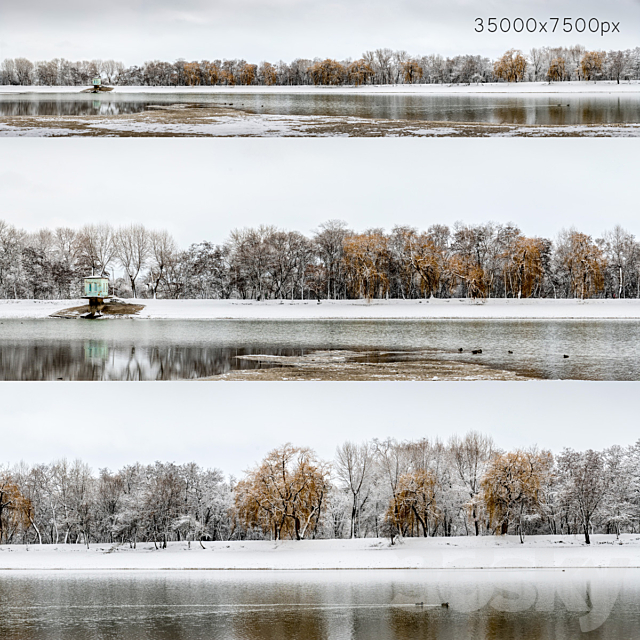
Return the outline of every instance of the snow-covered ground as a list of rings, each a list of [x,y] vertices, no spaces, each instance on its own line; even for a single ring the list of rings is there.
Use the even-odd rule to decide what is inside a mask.
[[[439,569],[587,568],[592,567],[640,568],[640,535],[626,534],[617,539],[614,535],[594,535],[590,546],[584,545],[584,536],[529,536],[522,545],[516,536],[504,536],[437,538],[410,538],[391,546],[388,539],[264,541],[207,542],[204,549],[196,542],[171,542],[166,549],[155,549],[153,543],[140,543],[135,550],[126,545],[92,544],[88,550],[85,545],[22,545],[0,546],[0,570],[127,570],[197,569],[252,570]]]
[[[178,87],[116,86],[111,93],[125,94],[130,93],[180,94],[199,93],[270,93],[321,94],[325,93],[344,94],[424,94],[432,95],[441,94],[531,94],[616,93],[640,93],[640,81],[624,81],[618,84],[614,81],[601,81],[595,82],[578,81],[574,82],[550,83],[544,82],[465,84],[444,85],[440,84],[398,85],[336,86],[238,86]],[[55,86],[17,86],[1,85],[0,94],[41,93],[79,93],[88,87],[82,86],[61,87]]]
[[[246,300],[142,300],[127,300],[144,305],[144,309],[136,317],[150,319],[395,319],[608,319],[640,319],[640,299],[608,300],[494,299],[482,301],[466,299],[450,299],[347,301],[280,301],[276,300],[259,302]],[[43,318],[63,309],[86,304],[84,300],[0,300],[0,319],[12,319]]]
[[[73,135],[73,132],[67,129],[58,128],[26,127],[16,127],[0,123],[0,137],[56,137]]]

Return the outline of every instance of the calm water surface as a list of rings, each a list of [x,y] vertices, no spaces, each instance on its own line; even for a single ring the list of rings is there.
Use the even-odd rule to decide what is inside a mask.
[[[640,572],[636,570],[475,571],[461,572],[428,571],[268,572],[204,572],[0,573],[0,637],[4,640],[344,640],[354,639],[379,640],[566,640],[579,638],[605,640],[636,640],[640,633]],[[443,600],[450,603],[449,609],[438,606]],[[417,601],[428,606],[415,607]]]
[[[269,366],[235,357],[250,354],[297,355],[320,349],[346,349],[360,351],[359,358],[387,362],[412,358],[417,351],[428,358],[474,363],[545,379],[610,380],[640,380],[640,320],[288,320],[103,320],[97,321],[53,319],[5,320],[0,325],[0,380],[163,380],[196,378],[221,374],[237,369]],[[482,348],[482,355],[471,356],[470,349]]]
[[[209,94],[194,92],[185,93],[135,94],[38,94],[0,94],[0,116],[39,115],[110,115],[142,112],[152,105],[183,103],[207,106],[228,106],[253,112],[276,115],[331,116],[460,122],[478,122],[498,124],[552,125],[640,123],[640,98],[636,95],[510,95],[397,95],[264,93],[243,94],[234,92]]]

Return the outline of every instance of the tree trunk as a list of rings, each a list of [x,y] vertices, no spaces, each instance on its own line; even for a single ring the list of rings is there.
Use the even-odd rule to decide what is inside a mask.
[[[39,544],[42,545],[42,537],[39,528],[38,528],[33,520],[30,520],[31,524],[34,528],[38,537]]]
[[[351,516],[350,538],[353,539],[355,536],[355,530],[357,510],[357,494],[353,493],[353,500]]]

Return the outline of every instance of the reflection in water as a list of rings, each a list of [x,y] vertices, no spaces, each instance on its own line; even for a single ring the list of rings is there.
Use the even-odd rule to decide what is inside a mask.
[[[420,358],[482,365],[542,379],[614,380],[640,380],[640,321],[634,320],[316,320],[310,321],[238,320],[104,320],[95,322],[50,319],[30,320],[5,320],[0,331],[0,380],[164,380],[208,377],[242,369],[254,369],[279,365],[238,357],[250,355],[298,356],[317,350],[351,350],[359,353],[356,360],[389,363],[413,360],[419,352]],[[471,355],[471,349],[482,348],[482,355]]]
[[[134,114],[145,110],[150,102],[124,101],[108,99],[104,100],[91,100],[83,98],[69,100],[68,95],[62,94],[63,97],[54,100],[40,97],[34,99],[14,98],[10,99],[0,96],[0,116],[79,116],[100,115],[109,116],[121,114]]]
[[[355,117],[390,119],[530,125],[557,125],[635,123],[640,122],[640,99],[635,95],[515,95],[486,94],[456,95],[394,95],[336,94],[329,91],[319,94],[271,93],[208,93],[112,94],[96,99],[87,94],[22,94],[18,97],[10,94],[0,95],[0,116],[110,115],[138,113],[153,105],[182,104],[231,107],[255,113],[279,115]]]
[[[413,640],[420,637],[435,640],[569,640],[591,631],[601,640],[636,638],[640,611],[640,570],[580,569],[576,570],[500,571],[462,571],[232,572],[134,572],[86,573],[60,572],[24,574],[8,573],[0,578],[0,636],[5,640],[140,640],[199,640],[207,638],[243,640],[322,639]],[[464,594],[446,608],[441,607],[439,590],[452,594]],[[589,581],[600,583],[599,592],[592,603],[585,605]],[[468,605],[473,601],[483,600],[479,606]],[[408,604],[394,604],[402,598]]]
[[[90,341],[85,341],[85,362],[103,362],[107,360],[109,355],[109,349],[108,344],[104,341]]]
[[[264,353],[265,350],[234,348],[172,346],[164,345],[156,347],[99,343],[74,344],[64,343],[51,345],[39,344],[20,347],[16,349],[0,346],[0,380],[119,380],[123,381],[166,380],[200,378],[229,372],[238,369],[256,369],[274,366],[270,364],[241,360],[237,356]],[[302,350],[284,349],[269,349],[276,355],[297,355]]]

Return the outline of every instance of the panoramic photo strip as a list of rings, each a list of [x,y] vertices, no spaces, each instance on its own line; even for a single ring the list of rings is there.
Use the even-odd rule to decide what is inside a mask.
[[[177,10],[162,1],[156,9],[145,5],[132,10],[124,0],[111,3],[111,11],[89,6],[78,12],[72,0],[38,8],[39,20],[34,24],[28,7],[38,0],[7,6],[2,20],[14,28],[0,33],[0,136],[166,137],[639,137],[640,125],[640,12],[636,2],[617,2],[606,12],[593,0],[585,5],[571,0],[556,8],[536,0],[519,5],[517,15],[505,0],[487,6],[478,1],[434,2],[341,0],[325,10],[311,2],[284,3],[267,0],[258,8],[252,1],[212,3],[202,0],[186,0]]]
[[[291,394],[288,384],[216,385],[204,394],[202,383],[167,383],[160,394],[156,383],[66,384],[0,384],[4,411],[25,428],[7,433],[3,441],[16,458],[0,474],[3,503],[0,554],[0,593],[11,602],[0,618],[9,638],[52,638],[71,627],[76,638],[103,638],[96,625],[113,629],[114,637],[239,638],[282,638],[450,638],[558,638],[578,638],[593,632],[604,638],[635,637],[640,570],[639,473],[635,383],[540,383],[536,393],[518,383],[372,383],[355,386],[308,382]],[[108,413],[108,434],[92,419],[92,428],[79,430],[69,415],[78,397],[90,396],[93,388],[117,398],[118,414]],[[31,398],[35,393],[47,407],[47,423]]]
[[[171,136],[204,137],[254,136],[259,137],[290,136],[547,137],[640,137],[640,46],[627,50],[593,51],[580,44],[570,47],[543,46],[526,52],[511,48],[494,60],[480,55],[465,54],[448,57],[437,54],[410,56],[405,50],[375,49],[354,60],[323,59],[249,63],[244,60],[152,61],[130,66],[114,60],[70,61],[63,58],[33,63],[28,58],[5,59],[0,66],[0,136]]]
[[[592,149],[591,170],[602,186],[597,195],[566,188],[583,180],[584,166],[563,141],[514,142],[494,197],[487,197],[487,187],[495,178],[492,160],[503,162],[504,142],[431,141],[433,153],[425,157],[420,141],[397,141],[393,150],[374,141],[305,141],[271,141],[267,150],[259,140],[218,141],[220,154],[209,154],[210,141],[93,141],[93,163],[85,163],[83,142],[13,141],[11,158],[0,160],[12,182],[5,186],[5,218],[0,220],[0,380],[152,381],[157,380],[260,381],[614,380],[631,381],[640,379],[637,343],[640,330],[640,234],[635,197],[629,189],[640,169],[638,157],[625,141],[579,141],[582,156]],[[521,176],[539,172],[544,183],[524,196]],[[118,189],[95,195],[94,175],[105,175]],[[376,188],[372,181],[373,167],[384,167],[386,187]],[[136,169],[146,188],[129,178]],[[73,195],[66,186],[69,174],[74,176]],[[546,175],[563,177],[548,185]]]
[[[492,0],[218,0],[0,1],[0,640],[640,640],[640,198],[640,0]]]

